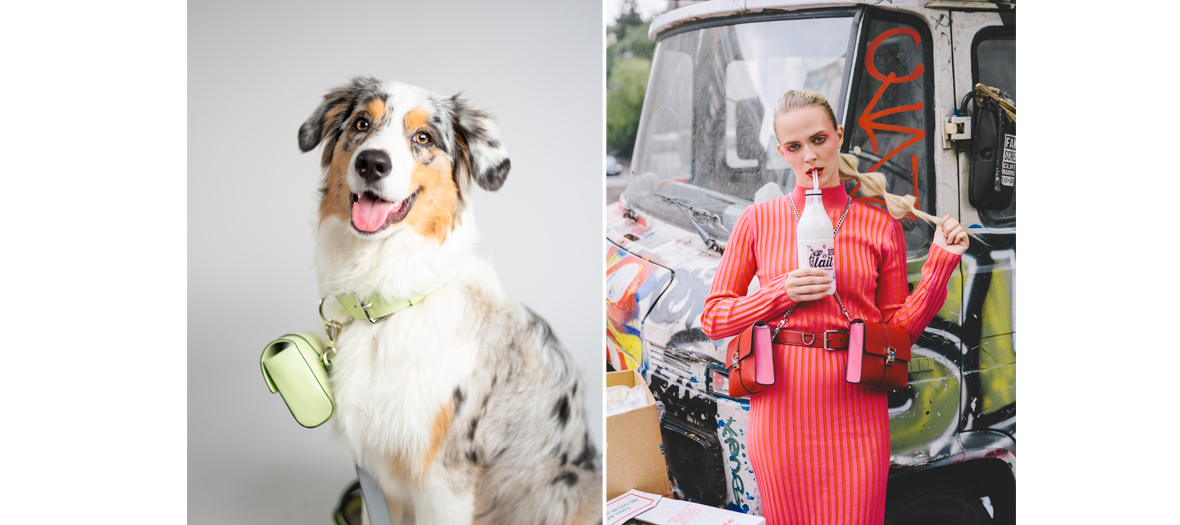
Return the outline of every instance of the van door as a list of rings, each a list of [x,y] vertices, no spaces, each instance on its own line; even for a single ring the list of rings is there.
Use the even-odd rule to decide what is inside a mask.
[[[858,158],[860,171],[884,173],[889,193],[916,195],[919,209],[935,215],[958,214],[957,165],[954,150],[943,150],[935,108],[947,105],[952,97],[950,79],[951,46],[949,39],[931,31],[932,25],[924,18],[889,10],[868,8],[861,22],[845,119],[845,150]],[[915,466],[958,452],[953,436],[959,425],[961,403],[960,366],[963,357],[959,339],[959,302],[961,287],[955,288],[956,275],[949,287],[946,304],[914,345],[909,388],[889,393],[892,460],[897,466]],[[932,241],[933,228],[921,220],[902,220],[907,246],[907,273],[911,288],[917,284]],[[881,200],[856,191],[855,198],[872,203]]]
[[[965,350],[963,356],[963,383],[964,404],[960,424],[961,430],[996,430],[1012,438],[1015,432],[1015,350],[1016,204],[1014,179],[1004,180],[1012,185],[1012,201],[1003,209],[979,210],[970,204],[967,190],[973,157],[995,155],[997,160],[1011,161],[1005,168],[1006,177],[1015,170],[1015,125],[998,150],[981,143],[975,149],[968,144],[959,144],[960,193],[961,221],[974,232],[981,235],[990,246],[974,242],[964,258],[962,343]],[[961,100],[977,82],[997,89],[1014,101],[1016,94],[1015,67],[1016,33],[1014,12],[956,12],[950,13],[953,38],[956,96]],[[974,127],[979,125],[974,104],[969,102],[966,106]]]

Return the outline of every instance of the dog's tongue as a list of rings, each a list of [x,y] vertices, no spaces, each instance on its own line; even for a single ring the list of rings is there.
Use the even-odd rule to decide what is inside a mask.
[[[352,204],[352,221],[355,227],[362,231],[369,232],[375,232],[384,225],[390,213],[400,208],[401,202],[396,204],[376,198],[372,194],[365,193],[358,196],[358,200]]]

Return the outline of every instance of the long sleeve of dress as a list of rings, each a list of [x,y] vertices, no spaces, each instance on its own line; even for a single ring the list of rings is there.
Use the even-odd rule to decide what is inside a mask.
[[[882,315],[882,322],[899,325],[910,333],[911,341],[915,341],[945,302],[948,280],[957,268],[961,257],[932,244],[921,272],[922,276],[912,294],[908,294],[906,270],[906,243],[900,222],[894,221],[883,247],[878,285],[875,298]]]
[[[740,217],[730,235],[729,241],[714,277],[709,295],[706,299],[701,319],[703,329],[707,336],[715,340],[735,335],[759,320],[765,320],[783,313],[796,303],[789,298],[782,285],[787,275],[782,275],[761,283],[757,291],[749,295],[745,295],[751,281],[759,268],[755,255],[755,241],[756,208],[751,205]]]

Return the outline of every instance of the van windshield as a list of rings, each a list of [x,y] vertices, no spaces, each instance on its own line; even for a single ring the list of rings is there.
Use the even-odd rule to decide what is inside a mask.
[[[820,92],[832,102],[837,116],[843,113],[846,56],[854,19],[846,17],[764,21],[702,28],[669,36],[657,44],[632,161],[633,178],[627,190],[628,205],[689,229],[694,229],[683,210],[660,195],[676,199],[690,207],[694,219],[712,235],[724,241],[744,208],[758,200],[777,197],[794,187],[794,172],[777,152],[772,123],[775,102],[787,90],[805,88]]]

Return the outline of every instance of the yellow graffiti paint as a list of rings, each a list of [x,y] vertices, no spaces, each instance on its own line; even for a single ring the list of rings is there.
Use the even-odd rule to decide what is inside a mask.
[[[948,281],[947,290],[947,298],[942,307],[936,314],[936,317],[950,322],[956,325],[962,326],[962,317],[960,313],[962,310],[962,302],[964,286],[964,276],[967,270],[965,265],[961,261],[959,267],[951,276]]]
[[[989,414],[1015,402],[1015,364],[1016,359],[1013,338],[1012,280],[1013,270],[1008,266],[1006,270],[993,272],[982,309],[983,323],[981,334],[982,340],[978,350],[979,360],[982,414]]]
[[[1008,334],[985,339],[979,348],[979,365],[980,393],[982,400],[981,413],[986,414],[991,413],[1015,402],[1015,385],[1016,379],[1015,354],[1011,338]]]
[[[902,456],[928,448],[929,444],[957,424],[959,411],[960,393],[959,377],[941,360],[928,355],[923,356],[932,365],[933,371],[929,376],[937,379],[911,381],[911,387],[914,391],[914,399],[906,411],[890,418],[891,446],[894,455]]]
[[[1012,320],[1013,318],[1011,289],[1011,269],[1002,271],[994,271],[991,275],[991,279],[989,289],[985,291],[981,290],[977,292],[987,294],[984,301],[982,310],[983,322],[981,338],[1002,334],[1007,334],[1013,332]]]
[[[963,277],[966,267],[960,262],[960,268],[951,275],[947,287],[947,296],[942,306],[934,317],[950,322],[956,325],[962,325],[960,313],[963,294]],[[916,288],[921,278],[921,270],[927,259],[927,255],[921,258],[907,261],[907,282]]]
[[[642,342],[639,336],[626,333],[625,329],[620,329],[617,322],[608,318],[607,327],[607,333],[608,345],[619,351],[626,361],[627,370],[637,370],[641,361],[642,355]]]

